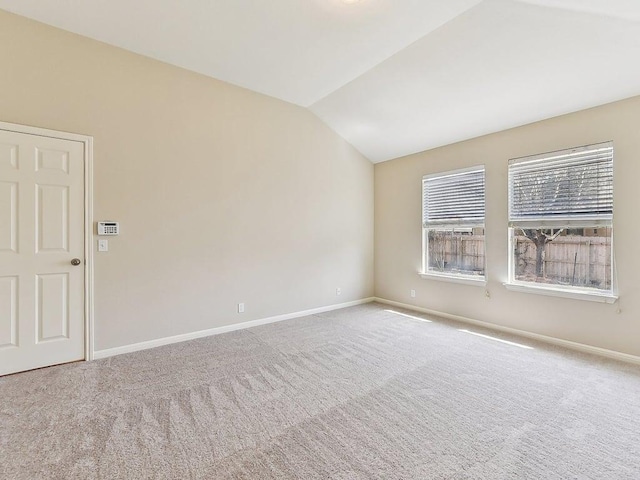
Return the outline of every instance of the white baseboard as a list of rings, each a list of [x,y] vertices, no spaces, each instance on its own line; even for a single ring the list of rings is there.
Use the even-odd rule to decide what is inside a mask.
[[[253,327],[335,310],[372,302],[376,302],[460,322],[531,339],[585,353],[592,354],[616,360],[640,365],[640,357],[615,351],[543,335],[460,316],[377,297],[370,297],[359,300],[280,315],[264,318],[168,337],[96,351],[94,353],[94,359],[99,359],[185,341]]]
[[[119,355],[185,341],[229,332],[301,317],[368,303],[376,300],[372,297],[364,299],[322,307],[280,315],[233,324],[179,335],[151,340],[107,349],[95,351],[93,358],[98,359]]]
[[[640,365],[640,357],[633,355],[588,345],[525,331],[456,315],[446,313],[376,297],[375,301],[381,303],[401,308],[444,318],[493,330],[531,339],[585,353],[592,354],[624,362]]]

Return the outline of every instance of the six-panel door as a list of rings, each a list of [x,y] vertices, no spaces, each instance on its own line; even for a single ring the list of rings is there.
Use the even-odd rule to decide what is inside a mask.
[[[80,142],[0,130],[0,375],[67,362],[84,359],[84,144]],[[72,259],[81,259],[80,265],[72,266]]]

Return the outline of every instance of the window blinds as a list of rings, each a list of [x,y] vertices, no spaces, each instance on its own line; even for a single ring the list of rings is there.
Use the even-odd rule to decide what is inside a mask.
[[[613,143],[610,142],[530,157],[509,160],[509,219],[512,224],[531,222],[543,224],[550,221],[563,221],[566,225],[595,221],[611,221],[613,212]]]
[[[425,176],[423,180],[423,227],[430,227],[450,225],[479,226],[484,224],[485,210],[485,173],[484,166],[444,174]]]

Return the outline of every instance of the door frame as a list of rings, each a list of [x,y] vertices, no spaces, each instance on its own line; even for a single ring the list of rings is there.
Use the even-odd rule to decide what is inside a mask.
[[[94,259],[93,245],[94,241],[93,214],[93,137],[91,136],[4,122],[0,122],[0,130],[19,133],[79,142],[84,145],[84,254],[85,258],[84,271],[84,328],[85,334],[84,343],[85,361],[94,360],[94,273],[93,269]]]

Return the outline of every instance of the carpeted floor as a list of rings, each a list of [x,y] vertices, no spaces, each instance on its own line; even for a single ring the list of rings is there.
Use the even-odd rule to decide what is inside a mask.
[[[443,321],[420,322],[415,313],[393,310],[378,304],[369,304],[92,362],[71,364],[0,378],[0,477],[4,479],[426,479],[640,479],[640,368],[503,336],[498,337],[533,347],[529,349],[461,331],[497,334]]]

